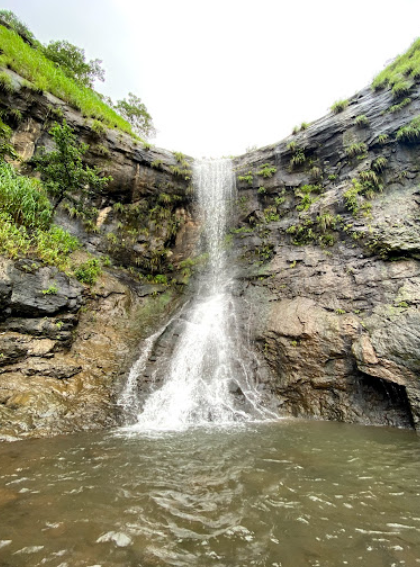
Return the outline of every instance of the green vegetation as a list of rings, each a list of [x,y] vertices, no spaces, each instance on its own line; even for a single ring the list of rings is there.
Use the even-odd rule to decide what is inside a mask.
[[[58,288],[56,284],[54,283],[48,288],[44,290],[42,290],[42,293],[45,295],[56,295],[58,292]]]
[[[304,211],[308,210],[313,203],[317,201],[319,197],[312,195],[315,194],[319,194],[322,190],[321,186],[317,185],[304,185],[295,190],[295,195],[301,199],[300,204],[296,207],[298,211]]]
[[[348,100],[341,100],[337,101],[332,105],[331,110],[334,114],[336,114],[340,113],[345,110],[346,107],[348,106],[349,102]]]
[[[262,165],[260,169],[256,172],[256,175],[261,176],[265,178],[271,178],[274,173],[276,173],[277,169],[277,168],[273,166],[269,166],[271,165],[267,163]]]
[[[322,175],[322,171],[320,167],[316,166],[313,166],[310,171],[310,175],[313,180],[317,180],[321,179]]]
[[[51,224],[53,209],[40,182],[17,174],[11,166],[3,162],[0,165],[0,253],[12,258],[29,255],[41,259],[47,264],[53,265],[65,270],[69,268],[68,255],[79,247],[78,240],[62,229]]]
[[[397,112],[401,110],[405,107],[412,103],[412,99],[407,97],[408,98],[403,99],[400,103],[393,105],[390,108],[389,106],[388,112],[393,113]]]
[[[415,143],[420,143],[420,115],[416,116],[410,123],[403,127],[398,130],[396,138],[398,142]]]
[[[378,137],[378,142],[380,145],[384,145],[389,141],[389,137],[388,134],[380,134]]]
[[[305,131],[310,125],[310,124],[306,122],[302,122],[300,126],[301,127],[295,126],[293,129],[292,134],[296,135],[299,131]]]
[[[37,90],[49,92],[81,111],[84,116],[95,118],[111,128],[115,128],[134,136],[133,130],[129,123],[130,117],[125,120],[119,113],[123,113],[123,101],[118,101],[116,109],[111,108],[112,102],[108,100],[110,105],[103,101],[103,97],[90,88],[93,80],[104,75],[97,60],[85,63],[83,50],[66,42],[55,42],[44,49],[38,42],[32,42],[33,48],[29,45],[13,30],[0,25],[0,67],[9,67],[15,71],[31,83],[31,87]],[[10,89],[11,85],[10,78],[4,71],[0,78],[0,87]]]
[[[13,82],[11,78],[5,71],[1,71],[0,74],[0,90],[1,90],[8,93],[12,93],[14,89],[13,84]]]
[[[336,236],[332,233],[337,230],[341,226],[343,222],[340,215],[335,216],[328,212],[324,212],[323,214],[317,216],[315,221],[310,218],[307,218],[299,224],[291,226],[285,231],[292,236],[291,243],[297,246],[302,246],[310,244],[318,244],[322,247],[330,247],[334,245],[336,241]]]
[[[354,143],[347,147],[345,151],[348,157],[352,158],[358,155],[362,155],[366,153],[368,148],[366,144],[362,142],[358,143]]]
[[[14,169],[8,163],[0,162],[0,209],[2,213],[8,215],[16,225],[22,226],[28,229],[39,229],[44,230],[48,228],[52,221],[52,208],[48,198],[41,184],[38,180],[17,175]]]
[[[67,77],[75,81],[84,87],[93,88],[93,82],[97,79],[104,82],[104,71],[101,67],[102,61],[97,59],[86,62],[84,50],[74,45],[67,41],[51,41],[46,47],[42,48],[43,54],[51,61],[57,64]]]
[[[241,181],[245,181],[250,185],[254,184],[253,183],[253,172],[249,170],[247,174],[242,176],[238,176],[238,180]]]
[[[93,285],[102,273],[102,268],[99,259],[92,258],[81,264],[74,270],[74,274],[77,279],[83,283],[89,285]]]
[[[380,156],[374,160],[371,165],[372,169],[377,172],[379,173],[383,171],[386,168],[388,161],[384,156]]]
[[[27,42],[27,43],[34,44],[36,41],[34,36],[27,26],[11,11],[5,10],[0,10],[0,25],[3,25],[3,21],[7,25]]]
[[[12,131],[10,127],[5,124],[0,117],[0,160],[5,158],[5,156],[10,156],[8,157],[16,158],[16,154],[13,147],[10,142],[10,140],[12,135]]]
[[[386,165],[386,158],[378,157],[379,162],[378,169],[374,170],[368,170],[360,172],[359,177],[352,180],[352,185],[343,195],[345,202],[345,207],[355,216],[361,208],[364,212],[365,216],[370,216],[371,210],[371,204],[369,203],[360,204],[358,197],[360,196],[364,196],[368,198],[372,198],[375,192],[382,191],[382,185],[378,176],[380,172]],[[375,162],[371,163],[373,167]]]
[[[355,119],[354,123],[356,126],[363,127],[367,127],[369,126],[369,122],[368,118],[364,115],[358,115]]]
[[[287,145],[287,149],[293,154],[291,159],[290,162],[290,166],[292,169],[301,165],[306,162],[306,157],[302,148],[299,147],[296,143],[297,142],[291,142]]]
[[[106,133],[106,128],[103,123],[98,120],[94,119],[90,127],[93,134],[98,138],[102,138]]]
[[[406,96],[412,85],[420,79],[420,39],[417,39],[404,54],[400,55],[380,73],[375,77],[372,83],[372,88],[375,90],[386,88],[391,88],[395,97]]]
[[[136,135],[149,137],[155,135],[155,130],[152,122],[152,118],[144,104],[139,97],[132,93],[128,93],[128,99],[124,99],[117,101],[115,107],[117,111],[131,126]]]
[[[90,189],[100,191],[112,178],[100,177],[99,170],[84,166],[82,159],[88,148],[86,144],[79,144],[72,129],[64,120],[62,125],[55,123],[50,132],[56,145],[56,150],[48,153],[44,149],[36,159],[36,169],[41,172],[47,190],[56,197],[54,211],[64,199],[70,200],[75,206],[76,210],[82,211],[84,206],[84,200]]]

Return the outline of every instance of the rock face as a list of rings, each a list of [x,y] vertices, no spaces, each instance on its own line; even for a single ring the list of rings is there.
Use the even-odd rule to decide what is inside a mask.
[[[238,187],[237,224],[231,231],[231,261],[237,265],[236,290],[244,331],[259,352],[248,361],[263,390],[280,414],[420,429],[420,229],[419,225],[420,183],[419,145],[396,139],[398,130],[420,114],[420,92],[412,86],[408,103],[399,105],[388,90],[374,93],[367,89],[352,98],[343,112],[325,117],[279,143],[234,159]],[[23,119],[14,126],[13,143],[24,160],[30,160],[39,147],[53,145],[48,132],[55,116],[63,115],[81,140],[91,145],[86,161],[114,178],[105,192],[89,195],[90,225],[61,206],[55,220],[79,238],[91,254],[109,254],[115,263],[92,289],[37,261],[0,259],[0,439],[32,437],[114,426],[120,417],[115,398],[137,353],[139,341],[165,325],[183,302],[181,291],[191,264],[181,264],[193,254],[199,231],[192,204],[187,158],[135,144],[128,136],[112,131],[96,137],[87,120],[52,96],[27,90],[18,76],[11,72],[16,89],[13,95],[0,92],[0,106],[7,122],[8,110],[18,108]],[[155,357],[170,357],[183,325],[182,316],[169,323],[151,353],[144,375],[143,394],[148,394]]]
[[[2,320],[0,327],[0,439],[47,436],[54,434],[108,427],[118,424],[118,409],[115,405],[116,396],[136,355],[139,342],[179,304],[176,291],[162,291],[153,286],[144,286],[113,270],[103,275],[92,290],[88,290],[55,269],[31,262],[29,271],[24,269],[28,264],[21,261],[3,260],[0,265],[0,286],[2,290]],[[47,293],[51,288],[50,282],[54,282],[54,293]]]
[[[396,132],[420,113],[419,89],[412,86],[409,104],[396,111],[392,109],[396,102],[389,91],[374,93],[367,89],[352,98],[344,112],[327,116],[281,142],[235,159],[239,194],[237,227],[232,232],[232,250],[241,264],[238,280],[243,282],[243,302],[256,305],[252,334],[272,371],[271,389],[278,399],[279,411],[294,415],[344,421],[420,428],[420,312],[420,255],[419,190],[420,172],[419,145],[397,140]]]
[[[119,409],[116,405],[117,395],[138,352],[139,341],[163,323],[182,300],[182,291],[186,282],[181,263],[192,255],[197,235],[189,187],[189,161],[183,156],[157,149],[149,149],[124,134],[109,129],[98,137],[91,128],[92,122],[51,95],[32,91],[14,72],[8,71],[16,88],[12,94],[0,90],[0,105],[3,120],[13,129],[12,143],[24,162],[17,166],[31,169],[31,160],[40,147],[53,148],[49,131],[54,120],[67,119],[79,141],[88,143],[87,163],[113,179],[105,191],[90,194],[85,204],[85,216],[74,215],[70,207],[59,207],[54,221],[79,238],[85,248],[73,254],[87,260],[87,252],[97,257],[110,256],[109,266],[94,287],[84,285],[55,268],[31,259],[10,260],[0,257],[0,439],[35,437],[113,426],[118,423]]]

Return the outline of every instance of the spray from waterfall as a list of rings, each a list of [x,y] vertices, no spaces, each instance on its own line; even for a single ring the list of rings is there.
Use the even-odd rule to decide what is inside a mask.
[[[212,423],[223,424],[238,421],[253,421],[274,417],[262,407],[259,394],[245,362],[244,346],[232,291],[234,284],[233,275],[227,261],[226,242],[230,211],[236,199],[235,180],[230,160],[196,162],[194,169],[194,184],[203,227],[203,250],[208,256],[207,266],[199,278],[196,294],[189,309],[182,315],[186,325],[178,340],[173,356],[168,365],[163,385],[150,394],[138,416],[136,424],[130,426],[130,430],[179,430],[187,427]],[[159,332],[144,344],[144,351],[130,373],[124,396],[128,399],[133,394],[136,375],[145,363]]]

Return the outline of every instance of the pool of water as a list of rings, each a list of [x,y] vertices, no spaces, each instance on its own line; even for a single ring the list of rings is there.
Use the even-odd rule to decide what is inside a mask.
[[[84,434],[52,439],[0,444],[0,567],[40,566],[69,567],[230,566],[299,567],[303,566],[336,567],[341,565],[371,567],[420,566],[420,439],[413,432],[321,422],[283,421],[269,424],[250,424],[228,429],[197,429],[179,433],[131,436],[127,433]]]

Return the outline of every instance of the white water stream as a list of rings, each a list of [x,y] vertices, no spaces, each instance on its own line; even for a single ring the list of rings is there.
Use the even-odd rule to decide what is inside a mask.
[[[249,375],[245,361],[244,339],[239,330],[234,298],[231,291],[233,287],[233,276],[228,264],[225,241],[229,218],[229,210],[236,198],[235,181],[231,161],[225,160],[196,162],[194,169],[194,184],[203,226],[203,252],[208,254],[207,268],[200,277],[191,307],[184,316],[186,326],[179,338],[172,358],[168,366],[166,378],[162,386],[151,394],[138,414],[137,423],[129,426],[129,430],[181,430],[191,426],[207,424],[224,424],[236,421],[257,421],[274,417],[261,406],[259,394]],[[139,410],[139,404],[136,397],[138,376],[145,367],[149,355],[155,342],[164,331],[166,326],[145,341],[142,353],[130,372],[127,385],[120,398],[120,405],[131,404],[131,409]]]

